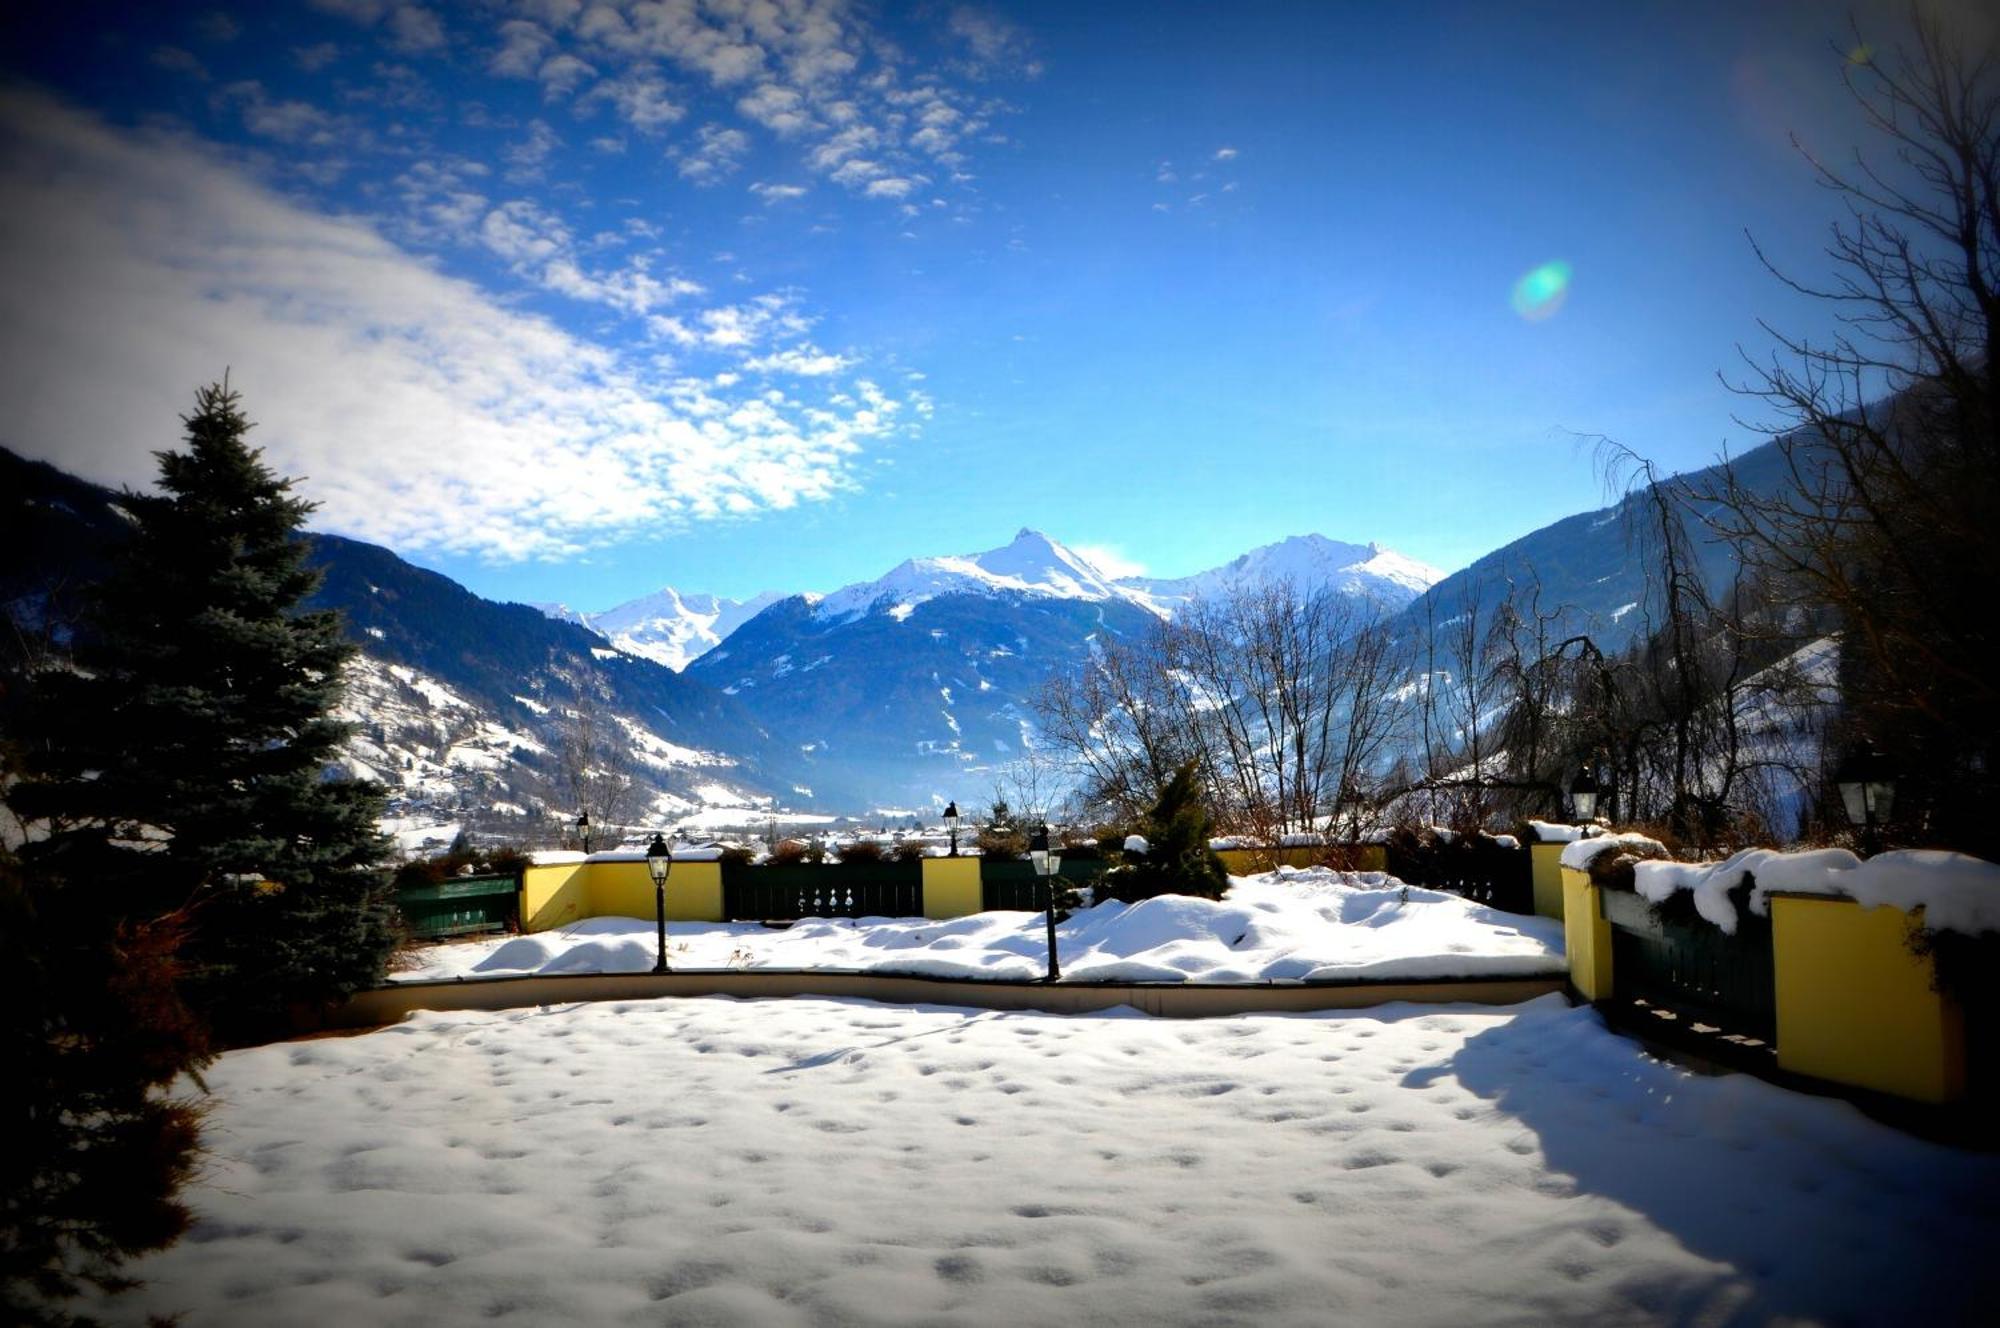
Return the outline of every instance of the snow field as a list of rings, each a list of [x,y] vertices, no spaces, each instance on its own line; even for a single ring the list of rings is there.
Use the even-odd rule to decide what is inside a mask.
[[[1963,1319],[1996,1287],[1988,1254],[2000,1232],[2000,1161],[1930,1145],[1871,1122],[1844,1104],[1793,1094],[1747,1077],[1699,1078],[1657,1062],[1555,997],[1512,1008],[1392,1006],[1370,1011],[1167,1022],[1123,1011],[1072,1017],[810,999],[756,1002],[692,997],[495,1013],[427,1013],[378,1033],[236,1051],[214,1066],[209,1168],[191,1196],[200,1218],[183,1244],[136,1266],[147,1288],[107,1302],[116,1323],[182,1310],[200,1324],[955,1324],[1207,1324],[1896,1321]]]
[[[1223,901],[1167,895],[1128,906],[1110,902],[1079,911],[1057,929],[1064,980],[1242,982],[1355,978],[1514,977],[1564,972],[1561,922],[1505,913],[1444,893],[1406,886],[1383,874],[1284,869],[1257,877],[1236,878]],[[892,972],[925,976],[1036,979],[1047,971],[1044,914],[995,911],[954,919],[806,919],[781,932],[753,924],[672,924],[670,963],[691,968],[768,968]],[[425,948],[395,980],[650,970],[657,956],[654,920],[599,917],[550,932]]]

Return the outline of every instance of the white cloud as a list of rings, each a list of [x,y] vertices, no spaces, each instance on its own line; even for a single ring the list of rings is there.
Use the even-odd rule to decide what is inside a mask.
[[[486,216],[481,227],[481,238],[484,244],[497,255],[515,264],[544,261],[568,249],[572,240],[567,227],[557,218],[527,200],[515,200],[495,209]]]
[[[578,86],[597,75],[595,67],[573,55],[565,53],[550,58],[540,66],[536,76],[550,99],[569,96]],[[672,108],[677,115],[679,108]]]
[[[206,81],[210,75],[198,57],[183,48],[169,45],[163,45],[154,49],[150,57],[150,62],[159,68],[201,81]]]
[[[435,13],[417,4],[392,4],[390,0],[308,0],[314,8],[339,15],[366,27],[372,27],[387,17],[388,43],[397,50],[415,53],[440,49],[447,44],[442,22]]]
[[[221,96],[240,105],[244,126],[251,133],[291,145],[321,147],[335,146],[345,136],[342,123],[338,118],[313,105],[297,100],[273,101],[256,80],[231,84],[221,90]]]
[[[677,150],[679,174],[698,185],[712,185],[738,168],[740,157],[748,150],[749,140],[743,131],[711,123],[702,126],[698,131],[693,146],[680,146]]]
[[[538,179],[554,150],[561,145],[562,140],[544,120],[536,119],[529,124],[527,138],[509,145],[502,152],[510,167],[509,178],[517,180]]]
[[[400,232],[424,244],[465,238],[485,215],[489,201],[476,185],[488,172],[484,164],[461,158],[416,161],[394,180],[404,210],[396,223]]]
[[[573,21],[582,8],[582,0],[514,0],[514,8],[533,17],[550,28],[564,28]]]
[[[1127,556],[1114,545],[1102,544],[1078,544],[1068,546],[1108,577],[1117,578],[1141,575],[1147,570],[1144,564]]]
[[[651,70],[635,69],[615,78],[605,80],[591,89],[581,101],[584,106],[608,101],[623,122],[644,134],[655,134],[684,117],[686,109],[671,96],[664,80]]]
[[[751,184],[748,189],[768,205],[791,200],[804,196],[808,191],[804,186],[759,181]]]
[[[220,43],[232,42],[242,32],[241,26],[235,19],[219,10],[203,14],[195,23],[195,31],[206,41]]]
[[[501,48],[488,60],[488,70],[497,75],[520,78],[532,78],[540,66],[545,52],[553,45],[554,39],[538,25],[530,21],[516,19],[503,22],[500,27]]]
[[[295,62],[300,69],[310,72],[323,68],[338,59],[340,52],[339,46],[332,42],[322,42],[310,46],[293,48],[292,54]]]
[[[968,6],[961,6],[953,11],[948,22],[949,32],[967,46],[972,58],[971,72],[982,77],[998,71],[1018,72],[1029,78],[1038,77],[1042,71],[1039,63],[1030,58],[1031,45],[1025,33],[1017,26],[997,14]]]
[[[693,341],[720,349],[748,349],[775,335],[801,335],[810,329],[811,320],[799,313],[789,297],[778,295],[765,295],[741,304],[703,310],[698,317],[699,329],[689,334]]]
[[[444,27],[435,13],[416,5],[402,5],[390,14],[389,25],[392,46],[398,50],[415,53],[441,49],[446,43]]]
[[[895,431],[899,402],[868,383],[853,384],[859,403],[807,402],[698,377],[658,378],[612,349],[510,308],[402,252],[362,222],[310,213],[178,138],[116,130],[32,93],[0,93],[0,182],[11,202],[0,214],[0,324],[15,330],[0,360],[0,441],[104,482],[146,484],[154,474],[151,450],[172,445],[193,387],[231,370],[270,462],[321,505],[314,524],[409,551],[455,551],[498,560],[568,557],[588,548],[701,521],[816,502],[853,486],[855,459],[870,440]],[[702,347],[748,346],[765,337],[796,342],[810,324],[792,297],[772,295],[701,314],[682,324]],[[495,236],[522,254],[563,256],[544,214],[496,209]]]
[[[737,102],[737,108],[742,114],[781,135],[797,134],[813,127],[815,123],[802,94],[795,90],[775,83],[764,83]]]
[[[1232,146],[1225,146],[1218,149],[1213,155],[1214,161],[1227,161],[1233,159],[1239,155],[1239,150]]]
[[[744,361],[744,368],[755,372],[785,374],[809,377],[821,377],[843,372],[857,364],[853,359],[824,351],[808,343]]]
[[[339,15],[364,25],[371,25],[379,20],[389,7],[389,0],[308,0],[312,7],[327,12]]]
[[[479,238],[486,248],[507,262],[513,271],[547,289],[576,300],[601,304],[640,317],[674,301],[704,293],[701,284],[679,276],[656,277],[651,259],[642,255],[611,271],[587,269],[576,256],[572,233],[560,219],[529,200],[513,200],[488,212],[479,226]]]

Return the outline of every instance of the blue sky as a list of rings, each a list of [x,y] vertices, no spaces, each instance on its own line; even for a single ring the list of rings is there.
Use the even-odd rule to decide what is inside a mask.
[[[382,542],[491,596],[602,608],[666,584],[736,595],[866,580],[907,556],[984,549],[1026,524],[1162,575],[1183,574],[1300,531],[1381,543],[1448,569],[1602,497],[1580,434],[1608,434],[1675,470],[1757,442],[1716,373],[1766,346],[1757,318],[1811,334],[1827,317],[1761,273],[1744,231],[1791,269],[1815,276],[1832,207],[1785,136],[1838,155],[1861,138],[1838,81],[1846,11],[1818,4],[1547,5],[1519,15],[1491,5],[627,3],[315,0],[295,5],[65,6],[9,18],[0,165],[7,445],[107,481],[143,482],[195,385],[230,368],[274,465],[306,478],[321,527]],[[1571,274],[1561,302],[1525,318],[1509,300],[1517,279],[1551,261]],[[1881,10],[1860,7],[1864,31],[1898,31]]]

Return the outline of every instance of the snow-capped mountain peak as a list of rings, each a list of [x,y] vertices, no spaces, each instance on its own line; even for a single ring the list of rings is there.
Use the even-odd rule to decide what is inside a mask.
[[[596,613],[579,613],[563,605],[536,605],[548,616],[577,623],[600,635],[627,653],[647,658],[677,671],[718,644],[769,605],[785,597],[781,592],[767,591],[741,601],[704,593],[684,593],[669,585],[656,592]]]
[[[1356,544],[1332,540],[1317,534],[1295,536],[1252,550],[1221,566],[1180,578],[1127,578],[1118,584],[1130,590],[1144,593],[1169,612],[1195,599],[1226,593],[1233,587],[1289,583],[1305,594],[1327,589],[1369,598],[1388,608],[1399,608],[1445,575],[1442,571],[1374,543]]]
[[[1013,594],[1093,601],[1117,598],[1138,601],[1136,596],[1092,565],[1086,558],[1040,532],[1023,527],[1009,544],[975,554],[908,559],[877,580],[849,585],[826,596],[816,607],[815,616],[824,622],[860,617],[880,605],[883,612],[907,612],[922,602],[948,593]]]

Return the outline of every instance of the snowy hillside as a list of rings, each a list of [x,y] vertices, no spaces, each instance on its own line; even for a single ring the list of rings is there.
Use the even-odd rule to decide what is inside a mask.
[[[388,818],[383,827],[408,851],[445,845],[462,829],[531,842],[549,835],[554,821],[566,822],[574,815],[553,773],[552,749],[560,743],[566,708],[530,694],[515,696],[503,711],[471,698],[429,674],[362,653],[348,665],[339,717],[357,726],[341,755],[348,775],[380,781],[388,790]],[[615,717],[624,757],[641,787],[637,806],[662,815],[681,817],[713,807],[763,808],[771,801],[743,787],[733,758],[668,741],[628,716]],[[541,690],[531,678],[522,680],[525,692]]]

